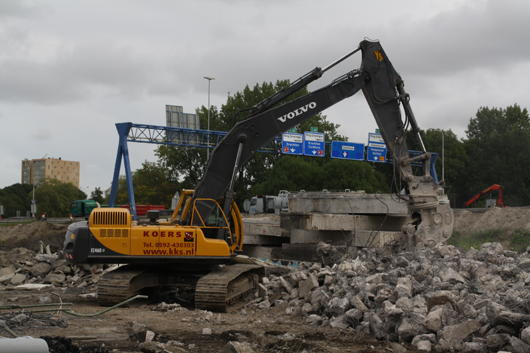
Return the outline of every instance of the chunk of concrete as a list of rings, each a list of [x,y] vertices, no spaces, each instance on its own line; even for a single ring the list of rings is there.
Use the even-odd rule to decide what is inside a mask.
[[[19,274],[15,274],[10,280],[10,283],[15,286],[20,285],[24,283],[26,279],[26,276],[22,274],[18,273]]]
[[[310,295],[309,294],[313,289],[318,287],[319,285],[318,281],[313,274],[310,274],[308,278],[306,280],[300,281],[298,285],[299,291],[299,296],[302,298],[306,298]]]
[[[355,308],[363,312],[364,313],[369,311],[369,310],[363,302],[356,296],[355,296],[350,299],[350,305]]]
[[[447,283],[455,284],[456,283],[464,283],[466,282],[464,278],[454,270],[453,269],[449,267],[445,267],[445,268],[440,269],[439,276],[442,281],[442,282]]]
[[[471,334],[481,329],[481,325],[479,321],[473,320],[467,320],[469,321],[460,324],[451,326],[447,326],[442,329],[442,338],[446,340],[451,348],[456,351],[460,351],[462,347],[462,341],[466,338]]]
[[[443,325],[442,315],[443,309],[440,308],[440,309],[429,312],[429,313],[426,318],[426,328],[432,332],[437,332],[442,329]]]
[[[530,327],[528,327],[523,330],[522,330],[521,334],[521,338],[525,343],[530,344]]]
[[[223,353],[254,353],[254,351],[253,351],[248,343],[244,343],[239,342],[229,341],[224,348],[222,352]]]
[[[35,277],[39,277],[43,278],[51,271],[52,267],[49,263],[45,262],[41,262],[36,264],[32,267],[30,271],[31,275]]]

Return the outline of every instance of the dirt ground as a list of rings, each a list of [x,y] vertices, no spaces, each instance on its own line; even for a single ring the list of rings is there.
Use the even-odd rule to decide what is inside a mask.
[[[78,317],[62,312],[57,314],[29,312],[33,308],[2,310],[0,316],[18,336],[58,336],[68,338],[78,347],[92,346],[90,352],[95,352],[94,346],[105,352],[147,352],[139,345],[147,338],[145,333],[133,334],[132,327],[134,323],[146,325],[146,329],[155,333],[154,341],[164,343],[173,340],[177,342],[165,348],[168,352],[222,352],[228,341],[247,342],[255,352],[388,352],[392,345],[388,342],[382,342],[366,336],[359,336],[353,331],[345,331],[329,327],[319,328],[305,326],[302,317],[284,315],[286,306],[275,307],[268,310],[257,310],[250,305],[236,313],[222,314],[182,307],[177,304],[165,306],[160,301],[154,302],[139,300],[125,308],[117,308],[100,315],[92,317]],[[54,303],[71,303],[74,305],[62,306],[80,314],[90,314],[99,312],[106,308],[99,307],[95,299],[79,297],[80,291],[53,288],[38,291],[6,290],[0,292],[3,305],[30,305],[39,304],[43,298],[51,297]],[[16,316],[23,312],[28,316],[17,323]],[[211,329],[211,334],[204,333],[204,329]],[[0,335],[11,337],[6,333],[1,331]]]
[[[302,317],[285,314],[286,305],[265,310],[259,310],[251,304],[234,313],[220,314],[179,306],[170,296],[160,297],[150,301],[137,300],[128,307],[120,307],[101,314],[89,317],[79,317],[63,312],[36,312],[47,308],[19,308],[7,307],[14,305],[32,305],[46,303],[72,303],[62,306],[80,314],[93,314],[105,309],[99,306],[92,292],[86,289],[54,287],[37,290],[15,290],[8,286],[0,286],[0,317],[17,336],[57,336],[55,343],[69,337],[76,347],[89,347],[81,352],[156,352],[140,344],[146,340],[146,332],[134,334],[133,329],[134,324],[145,325],[145,329],[155,334],[153,341],[164,344],[173,341],[172,345],[165,346],[165,352],[222,352],[229,341],[248,343],[255,352],[385,352],[399,351],[389,342],[380,341],[368,336],[361,336],[353,330],[342,330],[330,327],[314,327],[306,326]],[[30,224],[0,228],[0,250],[5,251],[0,259],[0,266],[5,266],[15,259],[31,258],[32,253],[11,249],[23,247],[38,252],[42,242],[55,252],[62,248],[66,226],[45,222],[37,222]],[[455,229],[463,235],[489,228],[502,228],[508,231],[520,228],[530,229],[530,208],[495,208],[483,213],[458,210],[456,214]],[[71,347],[49,351],[54,352],[66,352],[73,351]],[[4,329],[0,326],[0,336],[11,337]],[[417,352],[408,345],[404,345],[408,352]],[[157,351],[163,352],[161,345]]]
[[[63,248],[64,239],[68,225],[49,222],[38,221],[33,223],[19,224],[12,226],[6,226],[0,227],[0,245],[3,250],[19,247],[24,247],[30,250],[37,252],[40,250],[40,241],[45,245],[49,245],[52,253],[55,253]]]
[[[508,207],[502,208],[498,207],[494,207],[484,212],[474,212],[470,210],[462,209],[455,210],[455,225],[454,230],[460,233],[464,236],[480,231],[491,229],[503,229],[507,235],[511,235],[516,229],[523,229],[530,230],[530,207]]]

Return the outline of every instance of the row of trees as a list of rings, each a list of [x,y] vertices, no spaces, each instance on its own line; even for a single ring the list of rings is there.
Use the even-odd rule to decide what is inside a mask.
[[[462,207],[463,203],[481,190],[493,184],[504,185],[505,194],[504,201],[508,206],[525,206],[530,204],[530,122],[528,111],[515,104],[504,109],[483,107],[478,110],[476,116],[470,119],[465,138],[460,139],[450,130],[427,129],[420,133],[428,151],[442,154],[442,138],[445,152],[445,186],[453,208]],[[392,165],[386,164],[339,160],[326,158],[312,158],[264,153],[256,153],[240,171],[235,184],[236,200],[239,204],[256,194],[276,194],[281,190],[363,190],[369,193],[382,192],[399,192],[402,186],[397,180]],[[176,191],[183,189],[193,189],[202,177],[207,160],[206,150],[197,148],[178,148],[162,145],[156,149],[157,162],[145,161],[140,169],[133,172],[133,182],[136,202],[140,204],[171,204],[171,200]],[[210,126],[212,130],[228,131],[236,121],[245,118],[244,109],[253,106],[289,84],[286,80],[254,86],[228,96],[227,101],[220,109],[212,105],[210,113]],[[49,216],[68,216],[70,202],[74,199],[83,199],[87,196],[73,185],[50,179],[35,187],[35,197],[39,202],[39,212],[46,211]],[[13,216],[12,212],[29,210],[33,186],[16,184],[0,190],[0,204],[4,204],[6,216]],[[327,121],[326,115],[318,114],[297,127],[298,132],[309,131],[311,127],[317,127],[320,132],[325,132],[328,140],[347,140],[336,132],[340,125]],[[125,178],[121,176],[115,204],[128,204],[128,196]],[[98,187],[90,196],[102,204],[108,203],[110,188],[104,194]],[[420,150],[419,142],[408,135],[409,150]],[[208,112],[205,106],[196,110],[203,122],[207,121]],[[438,178],[442,179],[442,161],[439,157],[436,167]],[[288,100],[307,94],[308,90],[304,89],[291,96]]]
[[[48,217],[64,217],[70,215],[70,205],[72,200],[81,199],[86,199],[87,195],[74,185],[70,183],[66,183],[56,179],[49,178],[36,185],[34,189],[32,184],[15,184],[0,190],[0,204],[4,206],[4,217],[15,217],[20,210],[20,216],[25,217],[27,212],[31,212],[31,202],[34,196],[37,201],[37,208],[38,216],[43,213]]]

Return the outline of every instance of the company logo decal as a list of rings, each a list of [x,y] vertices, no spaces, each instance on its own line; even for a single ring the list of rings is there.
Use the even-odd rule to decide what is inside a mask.
[[[301,107],[278,118],[278,120],[282,122],[283,123],[287,121],[287,119],[292,119],[297,116],[310,110],[316,108],[317,104],[315,102],[311,102],[302,107]]]
[[[192,242],[194,241],[193,232],[185,232],[185,236],[184,241],[187,242]]]

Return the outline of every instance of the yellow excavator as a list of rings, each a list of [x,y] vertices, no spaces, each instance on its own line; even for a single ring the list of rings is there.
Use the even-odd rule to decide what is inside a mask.
[[[145,220],[134,221],[128,209],[99,208],[93,210],[88,221],[78,222],[68,226],[63,252],[67,260],[73,263],[104,263],[127,264],[104,275],[98,284],[98,301],[107,305],[118,303],[148,288],[169,286],[175,287],[181,286],[195,288],[195,308],[223,312],[232,311],[245,304],[249,294],[254,294],[264,271],[263,267],[253,264],[237,263],[236,256],[243,248],[243,225],[240,212],[234,201],[234,180],[242,165],[267,142],[320,112],[362,90],[403,181],[412,222],[403,228],[404,237],[410,242],[432,245],[446,241],[450,237],[454,223],[452,210],[442,188],[430,174],[430,154],[425,150],[403,81],[388,59],[379,42],[363,40],[357,48],[325,68],[316,68],[257,105],[235,114],[233,127],[214,149],[201,181],[194,190],[184,190],[170,220],[160,220],[159,211],[149,211]],[[321,77],[323,73],[358,51],[362,52],[361,66],[336,79],[330,84],[290,102],[279,104],[287,97]],[[406,140],[406,133],[409,127],[421,143],[423,153],[414,157],[409,156]],[[422,175],[413,175],[412,163],[423,163]],[[244,111],[248,113],[244,119],[237,121],[237,115]]]

